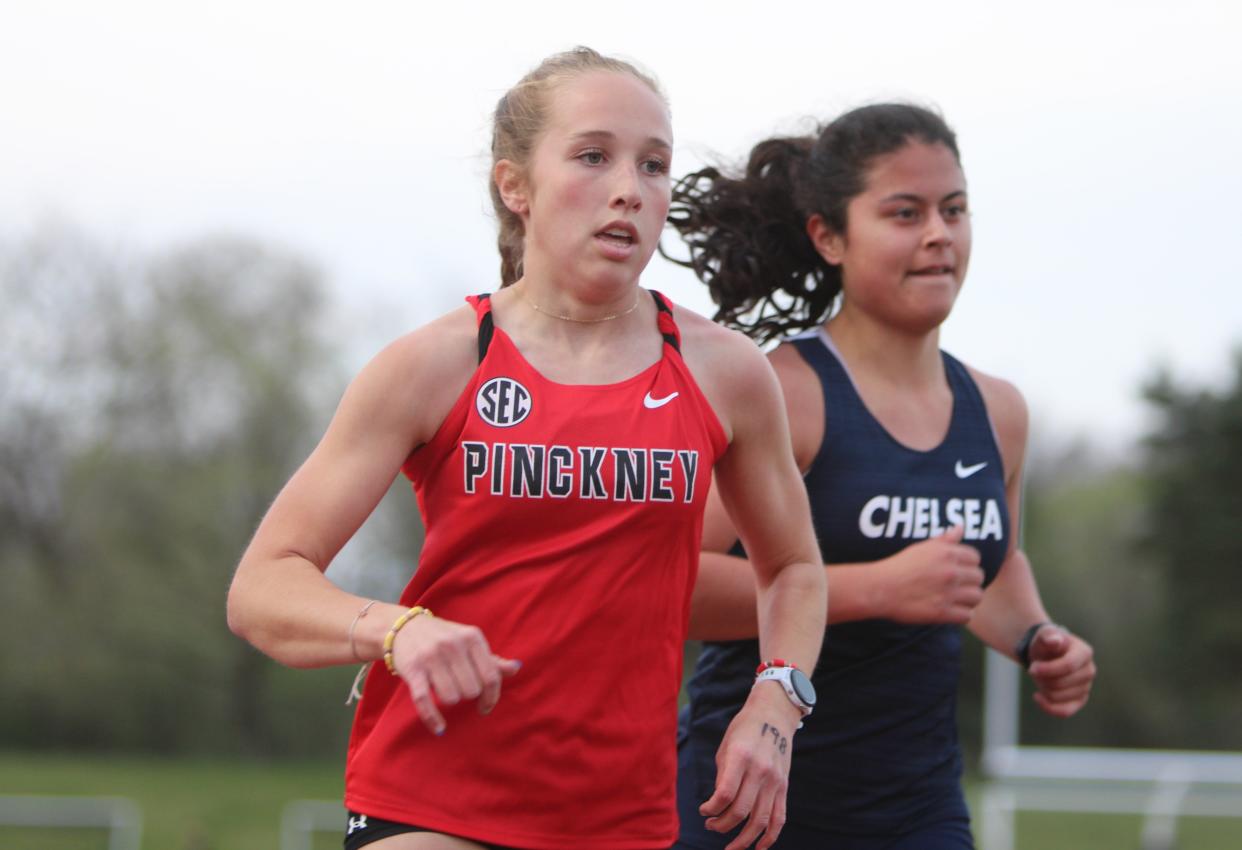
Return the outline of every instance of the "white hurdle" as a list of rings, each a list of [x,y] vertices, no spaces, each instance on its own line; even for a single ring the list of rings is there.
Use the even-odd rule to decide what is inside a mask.
[[[130,799],[118,797],[87,797],[20,795],[0,795],[0,824],[17,827],[53,829],[58,828],[96,828],[109,830],[109,850],[140,850],[142,831],[142,816],[140,808]]]
[[[346,811],[340,801],[311,800],[302,799],[289,802],[282,811],[280,833],[280,850],[312,850],[313,842],[313,834],[317,831],[334,831],[343,836],[346,823]]]
[[[1021,673],[1015,664],[997,652],[987,650],[985,666],[984,747],[981,766],[989,779],[982,791],[980,818],[981,850],[1014,850],[1014,814],[1021,810],[1143,815],[1141,850],[1174,850],[1179,816],[1242,818],[1242,753],[1096,748],[1031,747],[1019,745],[1019,708]]]

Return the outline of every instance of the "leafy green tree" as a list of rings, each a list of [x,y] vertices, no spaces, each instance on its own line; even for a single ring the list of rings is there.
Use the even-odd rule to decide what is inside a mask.
[[[1159,565],[1166,606],[1158,657],[1168,691],[1175,695],[1177,723],[1191,746],[1242,750],[1242,735],[1237,722],[1242,699],[1242,616],[1238,616],[1242,587],[1242,420],[1242,348],[1233,354],[1229,378],[1220,389],[1186,387],[1163,370],[1146,385],[1145,392],[1160,420],[1146,441],[1147,510],[1137,539]]]
[[[1071,746],[1109,746],[1128,747],[1173,746],[1164,717],[1162,683],[1151,667],[1152,653],[1158,643],[1164,604],[1160,576],[1147,552],[1133,541],[1145,509],[1143,482],[1139,469],[1099,460],[1100,450],[1083,442],[1066,447],[1057,457],[1044,459],[1032,473],[1026,491],[1026,540],[1047,609],[1054,618],[1085,637],[1094,647],[1100,671],[1087,707],[1070,721],[1053,718],[1040,711],[1029,698],[1034,689],[1025,681],[1021,726],[1023,743]]]
[[[1242,618],[1237,617],[1237,601],[1242,595],[1242,535],[1238,532],[1242,503],[1242,351],[1233,357],[1230,381],[1216,389],[1190,387],[1162,371],[1149,381],[1144,391],[1157,416],[1133,463],[1101,461],[1102,452],[1087,444],[1069,445],[1031,457],[1025,497],[1025,541],[1049,612],[1094,643],[1100,673],[1087,708],[1069,722],[1049,718],[1024,699],[1022,743],[1178,749],[1242,750],[1242,735],[1237,726],[1237,707],[1242,704]],[[964,737],[973,742],[976,698],[971,692],[963,700]],[[967,662],[968,692],[976,688],[975,661]]]
[[[342,703],[352,671],[285,671],[231,635],[225,626],[224,599],[232,569],[266,506],[321,433],[344,381],[329,334],[324,285],[316,271],[298,258],[240,238],[205,241],[151,260],[118,257],[68,228],[54,227],[0,253],[0,289],[6,306],[0,319],[0,410],[0,571],[7,589],[0,602],[0,618],[13,639],[0,642],[0,659],[6,672],[6,699],[0,702],[0,746],[308,754],[339,749],[349,722]],[[405,522],[405,540],[418,542],[417,523]]]
[[[1093,643],[1102,671],[1087,707],[1070,721],[1050,717],[1033,704],[1031,682],[1023,676],[1020,727],[1021,743],[1064,746],[1150,746],[1160,732],[1160,714],[1151,700],[1137,697],[1159,686],[1151,676],[1145,647],[1154,641],[1163,606],[1157,574],[1143,552],[1133,544],[1133,534],[1143,510],[1143,491],[1137,470],[1109,460],[1099,447],[1083,439],[1064,441],[1050,435],[1046,425],[1036,421],[1024,482],[1022,544],[1031,561],[1044,602],[1051,615]],[[969,754],[980,753],[983,691],[983,652],[978,640],[967,640],[963,664],[963,682],[959,710],[961,736]],[[1133,709],[1137,698],[1144,710]]]

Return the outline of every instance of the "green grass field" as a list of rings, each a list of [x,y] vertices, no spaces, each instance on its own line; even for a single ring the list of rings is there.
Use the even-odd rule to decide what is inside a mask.
[[[165,760],[127,757],[91,757],[0,753],[0,794],[100,795],[129,797],[141,807],[144,817],[143,850],[276,850],[279,846],[279,819],[286,802],[298,799],[339,800],[342,789],[342,769],[339,763],[268,764],[202,760]],[[1017,850],[1139,850],[1141,825],[1137,816],[1019,813],[1017,820]],[[0,825],[0,846],[6,850],[107,850],[107,834],[102,830],[72,829],[22,829]],[[1185,818],[1180,822],[1178,850],[1237,850],[1242,847],[1242,814],[1236,819]],[[316,832],[313,850],[340,848],[341,832]]]
[[[340,799],[343,787],[342,763],[269,764],[195,760],[166,760],[124,757],[89,757],[0,754],[0,794],[103,795],[129,797],[141,807],[144,817],[143,850],[276,850],[279,846],[279,819],[285,803],[297,799]],[[107,850],[107,839],[104,830],[31,830],[0,826],[0,846],[7,850]],[[315,850],[340,847],[340,832],[316,834]]]

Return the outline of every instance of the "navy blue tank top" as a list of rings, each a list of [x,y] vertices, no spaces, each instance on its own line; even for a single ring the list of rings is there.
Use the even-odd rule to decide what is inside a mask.
[[[828,625],[813,681],[819,697],[815,711],[795,737],[788,798],[788,820],[838,832],[864,834],[899,833],[941,818],[967,815],[960,789],[961,759],[955,719],[961,648],[961,628],[951,625],[910,625],[879,619]],[[913,450],[897,442],[867,410],[828,335],[821,330],[791,340],[819,377],[825,400],[825,438],[805,478],[815,527],[825,564],[875,562],[959,523],[964,526],[964,542],[979,548],[986,583],[992,581],[1006,556],[1010,532],[1001,456],[982,396],[963,364],[941,353],[953,400],[951,422],[942,444],[928,451]],[[715,746],[749,693],[758,659],[758,641],[706,642],[688,686],[690,702],[682,717],[682,742],[693,742],[702,800],[711,795]]]

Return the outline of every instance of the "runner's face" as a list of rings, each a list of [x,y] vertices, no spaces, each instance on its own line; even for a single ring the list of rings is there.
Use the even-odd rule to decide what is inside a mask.
[[[654,253],[670,204],[671,129],[666,105],[650,87],[629,74],[598,71],[580,75],[556,87],[550,97],[548,123],[533,152],[527,182],[529,210],[526,220],[526,269],[544,268],[555,278],[584,280],[611,286],[633,284]]]
[[[857,308],[911,333],[925,333],[935,328],[949,315],[966,273],[971,247],[971,227],[968,213],[965,176],[953,153],[945,145],[911,142],[895,152],[878,157],[869,168],[864,191],[851,200],[847,208],[846,239],[837,240],[847,308]]]

